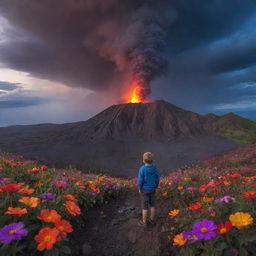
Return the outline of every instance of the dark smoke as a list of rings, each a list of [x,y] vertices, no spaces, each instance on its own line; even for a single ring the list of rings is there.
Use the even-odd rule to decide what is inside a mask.
[[[173,13],[164,11],[165,1],[160,0],[159,2],[145,0],[141,1],[123,0],[119,2],[112,0],[80,0],[76,1],[68,0],[46,0],[42,1],[20,0],[1,0],[0,5],[0,13],[5,17],[16,27],[27,33],[28,40],[12,41],[0,46],[0,60],[10,67],[29,72],[36,76],[53,80],[60,81],[72,86],[86,87],[95,90],[106,90],[119,84],[118,93],[123,91],[126,81],[132,78],[137,80],[144,89],[142,96],[146,97],[150,92],[149,84],[154,79],[163,74],[167,67],[167,62],[162,55],[166,44],[166,30],[173,19]]]

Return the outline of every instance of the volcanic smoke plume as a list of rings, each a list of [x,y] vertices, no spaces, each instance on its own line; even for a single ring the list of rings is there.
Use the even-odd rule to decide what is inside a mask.
[[[0,14],[5,17],[18,33],[14,40],[0,46],[1,55],[0,60],[10,67],[31,73],[36,76],[64,83],[71,86],[85,87],[97,91],[112,90],[120,95],[128,92],[131,94],[134,90],[143,101],[150,93],[150,82],[165,73],[167,69],[167,62],[163,56],[166,44],[167,30],[175,16],[167,0],[154,1],[150,0],[124,0],[120,1],[112,0],[46,0],[42,1],[20,0],[0,0]]]

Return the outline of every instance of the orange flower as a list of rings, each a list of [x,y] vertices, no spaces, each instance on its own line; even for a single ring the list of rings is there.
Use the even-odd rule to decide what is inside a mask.
[[[179,209],[175,209],[171,211],[170,211],[168,215],[173,218],[173,217],[177,216],[180,212],[180,210]]]
[[[75,215],[80,215],[81,213],[81,209],[80,211],[79,205],[78,207],[75,203],[71,201],[67,201],[66,204],[63,204],[66,208],[68,212],[72,215],[77,216]]]
[[[71,224],[67,221],[63,219],[61,219],[61,220],[55,223],[55,227],[59,230],[60,234],[60,239],[65,238],[67,235],[67,233],[73,232],[73,229]]]
[[[175,237],[173,239],[173,246],[182,246],[186,244],[187,240],[188,239],[184,239],[183,234],[182,233],[175,235]]]
[[[35,185],[35,187],[39,187],[43,186],[43,183],[41,182],[36,182]]]
[[[211,197],[207,197],[205,196],[201,198],[201,201],[206,202],[208,203],[213,201],[215,199]]]
[[[19,198],[19,202],[23,203],[31,208],[33,208],[37,207],[39,200],[39,198],[35,197],[24,197],[20,199]]]
[[[15,215],[20,217],[25,214],[27,214],[27,210],[26,208],[14,207],[16,208],[10,207],[8,207],[8,211],[5,212],[5,214],[11,215]]]
[[[181,186],[178,186],[177,189],[179,190],[181,190],[185,187]]]
[[[209,213],[211,214],[210,215],[213,217],[217,216],[217,212],[213,211]]]
[[[17,192],[20,194],[25,195],[29,195],[33,193],[34,193],[35,190],[34,189],[30,189],[27,187],[23,188],[22,188]]]
[[[235,173],[231,174],[227,174],[226,177],[229,178],[240,178],[241,176],[242,175],[238,173]]]
[[[242,194],[244,198],[251,199],[255,199],[256,197],[256,191],[249,191],[245,192]]]
[[[231,183],[227,181],[223,181],[223,184],[226,186],[230,186]]]
[[[46,228],[42,228],[39,232],[35,237],[36,242],[38,242],[37,250],[42,251],[46,249],[46,250],[50,250],[52,249],[54,244],[57,242],[57,238],[59,234],[59,230],[55,228],[51,228],[47,227]]]
[[[41,210],[40,214],[41,215],[37,217],[37,218],[45,222],[51,223],[55,223],[59,221],[60,221],[61,217],[58,213],[57,211],[53,210],[43,209],[45,210]]]
[[[167,192],[163,192],[162,195],[163,197],[167,197],[168,193]]]
[[[70,201],[74,201],[77,202],[78,201],[73,195],[69,194],[65,194],[64,197],[66,199]]]
[[[92,191],[98,194],[100,193],[100,191],[95,185],[92,181],[87,182],[89,183],[89,186]]]
[[[202,206],[203,205],[199,203],[195,203],[195,204],[188,206],[189,211],[190,210],[194,210],[192,211],[200,209]]]
[[[79,180],[74,184],[76,185],[83,189],[85,189],[85,185]]]

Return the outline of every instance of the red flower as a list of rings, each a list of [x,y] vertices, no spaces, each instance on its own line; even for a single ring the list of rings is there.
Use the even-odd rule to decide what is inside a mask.
[[[48,170],[48,167],[46,165],[42,165],[41,168],[42,171],[44,171]]]
[[[0,190],[4,192],[15,192],[20,189],[20,187],[24,185],[24,183],[14,183],[16,184],[12,183],[14,184],[9,184],[2,186],[0,186]]]
[[[229,178],[240,178],[241,176],[241,174],[237,173],[233,173],[235,174],[227,174],[226,177]]]
[[[188,209],[194,211],[194,210],[198,210],[198,209],[202,208],[202,204],[197,202],[198,203],[196,203],[192,205],[188,206]]]
[[[244,198],[251,199],[255,199],[256,197],[256,191],[249,191],[245,192],[242,194]]]
[[[221,223],[217,225],[217,234],[222,235],[223,235],[231,231],[233,227],[231,222],[230,221],[226,221],[228,222]]]

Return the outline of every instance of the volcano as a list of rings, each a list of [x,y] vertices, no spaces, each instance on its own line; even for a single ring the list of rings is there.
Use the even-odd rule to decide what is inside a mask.
[[[40,159],[46,162],[60,166],[74,165],[87,171],[101,172],[117,176],[136,176],[138,167],[141,163],[141,156],[143,152],[148,151],[154,152],[159,169],[163,173],[175,168],[195,163],[213,154],[225,152],[237,146],[238,144],[219,135],[212,128],[212,121],[222,117],[208,115],[204,116],[185,110],[164,101],[157,101],[148,103],[133,103],[114,105],[86,121],[63,124],[46,124],[4,127],[0,129],[0,149],[14,153],[21,154],[27,158]]]

